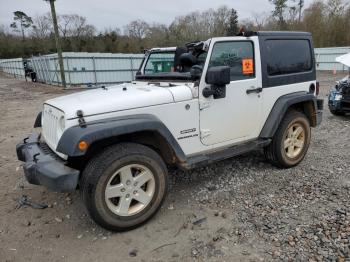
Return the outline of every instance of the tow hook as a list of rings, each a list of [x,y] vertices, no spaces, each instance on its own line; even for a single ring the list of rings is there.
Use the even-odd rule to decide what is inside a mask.
[[[39,153],[35,154],[33,156],[33,160],[36,164],[38,160],[37,157],[41,154]]]

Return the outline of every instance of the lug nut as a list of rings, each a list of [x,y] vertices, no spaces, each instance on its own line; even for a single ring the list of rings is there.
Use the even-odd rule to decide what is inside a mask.
[[[133,193],[134,195],[138,193],[137,192],[136,189]]]
[[[123,188],[122,187],[121,192],[125,192],[125,188]]]
[[[130,180],[127,180],[126,183],[126,185],[130,185]]]
[[[127,193],[126,198],[129,198],[131,196],[128,194]]]
[[[138,184],[136,181],[134,184],[135,188]]]

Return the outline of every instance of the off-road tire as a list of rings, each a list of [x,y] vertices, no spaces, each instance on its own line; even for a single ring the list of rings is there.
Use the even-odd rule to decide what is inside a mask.
[[[101,153],[89,161],[82,175],[81,184],[81,193],[88,212],[93,220],[102,227],[108,230],[115,231],[124,231],[133,229],[142,225],[154,216],[161,206],[166,194],[168,185],[168,178],[166,165],[160,156],[155,151],[148,147],[139,144],[131,143],[121,143],[107,148]],[[155,183],[154,194],[150,202],[141,212],[131,216],[119,216],[112,212],[108,207],[105,198],[105,191],[109,180],[115,173],[118,169],[131,164],[139,164],[147,167],[153,174]]]
[[[272,164],[277,167],[282,168],[290,168],[295,166],[299,164],[304,158],[307,152],[310,143],[311,137],[311,133],[310,124],[308,119],[305,114],[297,111],[288,111],[283,119],[280,124],[271,142],[268,146],[264,148],[264,153],[267,160]],[[293,158],[288,157],[284,146],[285,138],[289,129],[295,124],[300,125],[303,129],[305,136],[305,140],[303,146],[298,154]]]

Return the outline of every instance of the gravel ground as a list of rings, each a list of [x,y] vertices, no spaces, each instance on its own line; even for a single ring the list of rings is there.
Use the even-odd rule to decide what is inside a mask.
[[[312,141],[307,157],[298,167],[287,170],[280,170],[267,163],[260,151],[254,152],[189,172],[170,171],[170,192],[161,210],[151,221],[141,228],[125,233],[110,233],[95,225],[87,215],[78,192],[67,194],[49,192],[45,188],[27,184],[23,178],[23,172],[15,155],[15,146],[25,134],[33,131],[32,126],[37,113],[46,99],[68,93],[51,86],[30,83],[0,75],[0,175],[1,179],[0,196],[0,260],[5,261],[239,261],[350,261],[350,117],[333,117],[326,106],[322,125],[312,131]],[[334,80],[342,77],[322,73],[318,77],[321,83],[321,96],[325,98]],[[24,194],[33,202],[49,204],[47,209],[36,209],[29,207],[16,208],[18,201]]]

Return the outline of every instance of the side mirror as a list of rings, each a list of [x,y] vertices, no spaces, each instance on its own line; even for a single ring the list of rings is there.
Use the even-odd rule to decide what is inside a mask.
[[[202,93],[205,98],[212,96],[216,99],[225,98],[226,96],[226,85],[230,83],[230,67],[226,66],[218,66],[216,67],[212,67],[208,69],[206,77],[206,83],[211,85],[211,87],[207,87],[203,89]]]
[[[191,77],[195,82],[195,80],[199,80],[201,77],[203,69],[202,66],[197,65],[193,65],[195,66],[192,66],[190,72]]]
[[[217,67],[212,67],[208,69],[206,77],[206,83],[214,86],[218,86],[221,87],[226,85],[230,83],[230,67],[228,66],[215,66]]]

